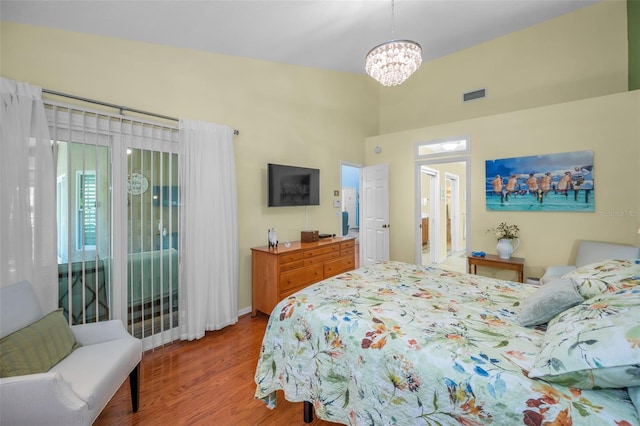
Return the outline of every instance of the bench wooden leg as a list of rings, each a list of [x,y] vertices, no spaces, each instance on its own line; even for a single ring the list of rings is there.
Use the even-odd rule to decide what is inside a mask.
[[[132,405],[133,412],[137,412],[139,407],[140,377],[140,362],[132,371],[129,376],[131,397]]]

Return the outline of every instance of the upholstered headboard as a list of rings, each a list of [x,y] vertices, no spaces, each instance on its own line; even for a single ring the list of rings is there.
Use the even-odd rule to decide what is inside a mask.
[[[575,266],[579,267],[609,259],[636,259],[640,258],[640,248],[628,245],[612,243],[582,240],[578,242],[578,248],[576,256]]]

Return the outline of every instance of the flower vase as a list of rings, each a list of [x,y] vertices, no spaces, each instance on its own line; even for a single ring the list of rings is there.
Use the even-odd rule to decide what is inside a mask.
[[[501,259],[510,259],[511,255],[516,251],[519,246],[520,242],[518,238],[516,238],[516,244],[514,248],[513,243],[513,239],[503,238],[498,241],[497,246],[497,250],[498,254]]]

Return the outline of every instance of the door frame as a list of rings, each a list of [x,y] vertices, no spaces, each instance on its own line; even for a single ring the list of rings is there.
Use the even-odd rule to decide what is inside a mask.
[[[465,190],[465,199],[468,199],[471,189],[471,159],[470,154],[466,153],[458,155],[454,155],[444,158],[423,159],[415,163],[415,176],[416,181],[415,190],[415,258],[417,264],[422,264],[421,229],[421,210],[420,206],[421,200],[421,170],[423,166],[429,167],[430,165],[454,163],[464,162],[466,175]],[[429,234],[434,236],[431,252],[436,243],[439,243],[439,228],[442,222],[437,209],[438,217],[433,223],[430,217],[430,225]],[[466,202],[464,212],[465,216],[464,223],[465,229],[469,229],[470,223],[470,203]],[[469,234],[467,232],[466,244],[464,248],[465,253],[470,253],[470,247],[472,247],[472,242]],[[438,196],[434,197],[441,201],[442,196],[440,191],[444,189],[439,185],[437,192]],[[437,263],[444,260],[435,255],[435,262]],[[431,228],[438,228],[437,231]]]

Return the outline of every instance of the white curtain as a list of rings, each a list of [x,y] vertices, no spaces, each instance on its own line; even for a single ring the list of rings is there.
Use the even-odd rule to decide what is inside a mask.
[[[7,79],[1,78],[0,143],[0,286],[7,286],[21,280],[31,280],[44,312],[48,312],[58,307],[58,290],[56,232],[56,213],[55,180],[52,147],[40,88]]]
[[[182,340],[192,340],[202,338],[206,331],[219,329],[237,322],[238,312],[238,265],[237,198],[235,164],[233,145],[233,130],[226,126],[203,122],[180,119],[180,146],[179,165],[181,206],[179,236],[180,258],[180,331]]]

